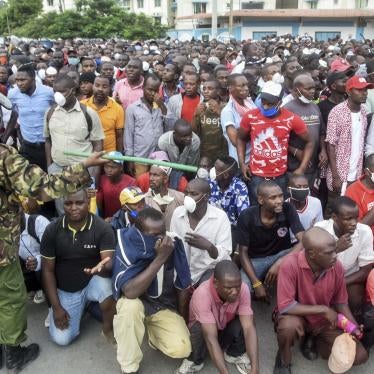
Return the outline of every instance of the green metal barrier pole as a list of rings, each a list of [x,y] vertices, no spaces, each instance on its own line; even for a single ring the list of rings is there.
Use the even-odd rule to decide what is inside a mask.
[[[168,167],[179,170],[189,172],[196,173],[198,168],[195,166],[180,164],[157,160],[153,160],[145,158],[129,156],[124,156],[118,157],[105,155],[101,158],[113,160],[118,160],[145,164],[163,166]],[[76,156],[84,158],[91,156],[91,154],[86,152],[66,151],[63,153],[66,155]]]

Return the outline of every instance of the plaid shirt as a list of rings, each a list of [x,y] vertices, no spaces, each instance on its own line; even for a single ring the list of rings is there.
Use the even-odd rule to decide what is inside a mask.
[[[343,183],[347,181],[349,169],[351,151],[352,135],[352,126],[351,111],[346,100],[333,108],[330,113],[328,119],[326,137],[325,141],[335,147],[336,157],[336,165],[338,174]],[[365,107],[361,104],[361,122],[363,127],[361,132],[360,145],[360,158],[357,167],[358,172],[357,179],[361,174],[363,162],[364,142],[367,125],[366,111]],[[332,173],[330,164],[327,169],[327,186],[332,192]]]
[[[239,215],[242,211],[250,206],[248,191],[247,187],[243,181],[236,177],[234,177],[230,185],[227,190],[223,191],[219,188],[217,181],[210,181],[211,193],[209,203],[225,211],[228,217],[231,224],[236,226]]]

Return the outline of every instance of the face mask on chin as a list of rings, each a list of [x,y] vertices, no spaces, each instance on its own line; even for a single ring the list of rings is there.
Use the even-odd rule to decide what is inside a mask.
[[[302,103],[307,104],[311,103],[311,100],[307,98],[303,95],[301,93],[299,89],[297,89],[298,92],[300,96],[298,96],[299,99]]]

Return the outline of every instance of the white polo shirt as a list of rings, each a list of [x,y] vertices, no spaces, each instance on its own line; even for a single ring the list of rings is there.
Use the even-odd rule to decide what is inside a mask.
[[[358,271],[362,267],[366,266],[374,262],[373,241],[373,235],[370,227],[364,224],[358,223],[355,231],[351,237],[352,241],[352,246],[344,251],[337,254],[337,258],[343,265],[345,272],[345,276],[348,276]],[[329,232],[337,240],[339,239],[335,234],[333,227],[334,221],[332,219],[316,222],[315,226],[322,228]]]
[[[232,251],[231,225],[226,213],[220,209],[208,204],[206,213],[194,230],[191,229],[187,212],[184,206],[177,207],[174,212],[171,220],[170,231],[180,237],[183,241],[187,257],[190,267],[191,277],[194,284],[198,282],[205,271],[214,268],[217,263],[223,260],[230,260],[230,255]],[[207,251],[191,246],[185,242],[184,238],[186,233],[194,233],[202,236],[211,242],[218,249],[218,258],[212,259]]]

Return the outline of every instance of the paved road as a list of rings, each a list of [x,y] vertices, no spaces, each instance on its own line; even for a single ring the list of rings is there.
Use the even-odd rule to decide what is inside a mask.
[[[100,324],[90,317],[86,317],[82,323],[81,335],[71,346],[63,348],[52,344],[48,337],[48,331],[44,326],[44,321],[47,311],[45,304],[39,305],[29,303],[28,308],[29,317],[28,322],[28,334],[31,341],[40,343],[41,349],[40,357],[21,373],[28,374],[104,374],[120,373],[114,349],[100,336]],[[260,362],[261,374],[272,374],[277,345],[271,322],[271,308],[255,303],[254,308],[260,345]],[[169,359],[160,353],[149,348],[147,344],[143,344],[144,350],[144,357],[141,367],[141,374],[172,374],[176,367],[180,364],[180,360]],[[293,369],[293,374],[329,374],[326,361],[320,360],[310,362],[304,359],[296,348]],[[366,365],[350,370],[351,374],[374,374],[374,357],[371,357]],[[209,359],[201,373],[204,374],[212,374],[216,372]],[[230,367],[230,373],[237,373],[235,367]]]

